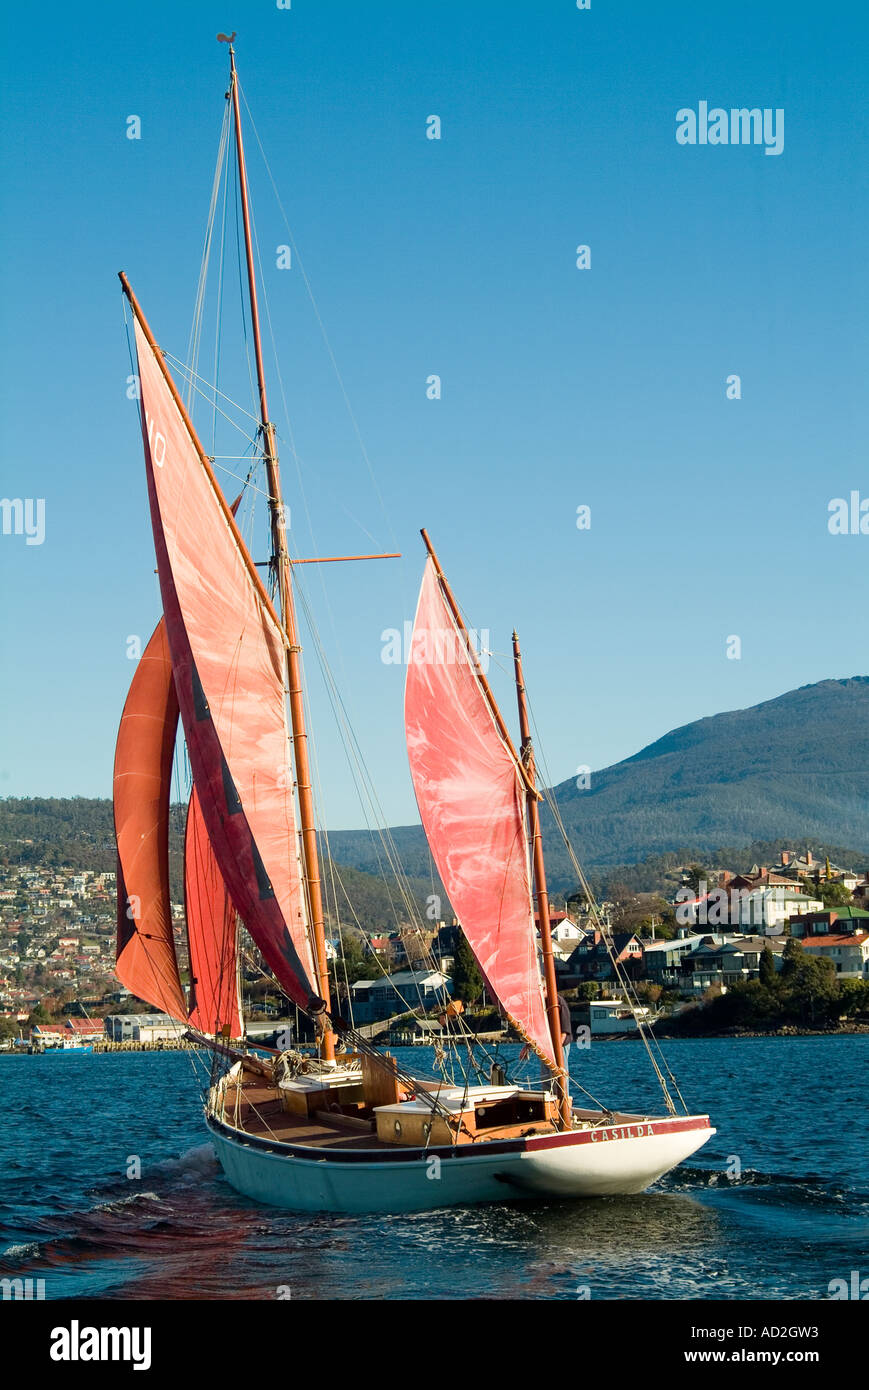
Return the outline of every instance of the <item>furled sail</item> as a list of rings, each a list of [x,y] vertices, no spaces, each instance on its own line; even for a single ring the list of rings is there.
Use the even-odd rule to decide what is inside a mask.
[[[426,561],[409,656],[405,695],[406,740],[414,789],[428,842],[452,905],[481,968],[509,1018],[543,1058],[555,1069],[538,963],[525,824],[525,786],[512,753],[498,729],[468,651],[467,643],[448,608],[433,561]]]
[[[117,740],[113,788],[115,827],[118,855],[117,889],[118,903],[116,975],[132,993],[177,1019],[184,1020],[187,1014],[174,945],[169,885],[168,834],[170,776],[179,712],[165,627],[161,621],[137,664],[124,709]]]
[[[233,903],[278,981],[303,1009],[316,994],[297,837],[284,688],[284,636],[226,504],[191,435],[137,318],[135,324],[147,480],[161,591],[176,687],[193,775],[208,836]]]
[[[239,1038],[242,1034],[236,967],[236,913],[213,853],[195,787],[189,802],[185,836],[185,906],[190,964],[189,1022],[202,1033],[216,1035],[226,1029],[230,1038]]]

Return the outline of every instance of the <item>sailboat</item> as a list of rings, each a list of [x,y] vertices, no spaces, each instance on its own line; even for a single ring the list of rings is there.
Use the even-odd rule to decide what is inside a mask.
[[[528,1086],[493,1068],[490,1082],[416,1076],[347,1022],[330,996],[319,839],[314,804],[294,586],[295,561],[289,553],[275,431],[267,400],[234,43],[229,41],[231,107],[259,401],[258,445],[267,483],[272,551],[264,583],[126,274],[119,275],[132,316],[144,458],[163,614],[137,667],[123,713],[116,751],[114,797],[118,866],[118,976],[136,995],[168,1013],[218,1060],[205,1093],[205,1121],[227,1180],[243,1195],[272,1205],[305,1211],[402,1212],[477,1202],[640,1193],[714,1135],[706,1115],[680,1111],[650,1050],[663,1094],[662,1114],[574,1106],[564,1058],[539,813],[540,803],[518,637],[512,639],[521,742],[516,749],[429,535],[406,678],[405,734],[412,781],[432,857],[491,996],[548,1079]],[[245,1044],[237,980],[239,919],[283,995],[314,1023],[318,1055],[255,1051]],[[168,841],[171,765],[180,718],[192,777],[183,857],[191,984],[185,992],[176,956],[170,898]],[[447,1003],[442,1016],[448,1030],[459,1006]]]

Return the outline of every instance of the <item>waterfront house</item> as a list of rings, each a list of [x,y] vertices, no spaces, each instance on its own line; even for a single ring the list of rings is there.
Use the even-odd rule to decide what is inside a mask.
[[[571,954],[562,978],[563,987],[569,988],[574,983],[610,980],[615,974],[609,950],[631,980],[640,978],[643,968],[643,947],[637,936],[630,932],[611,932],[608,943],[600,929],[596,929],[586,934],[583,940],[579,942]]]
[[[643,1022],[648,1022],[651,1012],[645,1005],[632,1010],[623,999],[604,999],[606,1000],[581,1001],[571,1009],[571,1019],[575,1038],[577,1027],[589,1027],[591,1038],[609,1035],[637,1032],[637,1017]]]
[[[386,1019],[395,1014],[420,1008],[424,1011],[434,1010],[443,1005],[445,995],[452,995],[452,981],[442,972],[422,969],[401,971],[376,979],[356,981],[351,988],[352,1007],[354,1022],[359,1025]]]
[[[47,1022],[35,1024],[31,1029],[31,1041],[40,1043],[49,1046],[59,1046],[69,1035],[61,1022]]]
[[[679,985],[685,992],[700,993],[713,986],[727,987],[758,975],[762,953],[767,946],[771,949],[777,968],[780,968],[784,942],[780,939],[756,935],[721,938],[706,937],[683,957]]]
[[[807,955],[818,956],[832,961],[838,978],[869,981],[869,932],[864,930],[846,934],[810,935],[803,940],[803,948]]]
[[[178,1038],[183,1031],[183,1026],[178,1024],[167,1014],[156,1013],[152,1014],[117,1014],[107,1016],[105,1020],[105,1031],[108,1038],[113,1041],[126,1041],[149,1042]]]
[[[644,975],[650,982],[660,985],[664,988],[672,988],[678,986],[683,956],[700,944],[704,938],[700,935],[686,935],[673,940],[665,940],[653,942],[642,942]]]
[[[72,1036],[77,1037],[84,1041],[90,1041],[101,1039],[105,1036],[105,1022],[103,1018],[87,1018],[71,1017],[66,1020],[66,1026]]]
[[[805,941],[813,937],[854,934],[861,930],[869,930],[869,910],[849,905],[844,905],[790,919],[790,934]]]

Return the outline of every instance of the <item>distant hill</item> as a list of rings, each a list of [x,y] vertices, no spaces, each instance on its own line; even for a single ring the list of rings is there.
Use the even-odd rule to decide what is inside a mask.
[[[572,778],[554,788],[561,815],[581,863],[588,868],[636,864],[650,857],[681,850],[696,853],[764,841],[851,846],[854,851],[869,853],[869,676],[812,684],[750,708],[702,719],[672,731],[628,759],[592,774],[588,790],[578,790]],[[551,888],[572,888],[576,878],[546,808],[542,817]],[[428,855],[420,827],[400,827],[391,831],[406,870],[423,878],[428,872]],[[357,832],[331,833],[329,842],[335,859],[369,868],[369,837]]]
[[[578,790],[572,778],[554,788],[561,815],[581,863],[603,882],[617,866],[637,865],[656,856],[698,857],[731,846],[749,846],[756,841],[808,847],[847,846],[851,854],[869,854],[869,676],[809,685],[747,709],[719,714],[676,729],[626,760],[592,774],[589,790]],[[0,799],[0,863],[26,861],[105,869],[114,867],[111,804],[107,800]],[[330,832],[329,843],[333,861],[373,877],[354,881],[350,896],[362,895],[368,919],[393,920],[395,909],[379,876],[383,852],[379,840],[362,831]],[[405,873],[411,877],[417,902],[438,887],[420,825],[395,828],[390,832]],[[556,891],[573,889],[576,879],[546,807],[542,808],[550,886]]]
[[[0,798],[0,882],[4,865],[31,865],[52,868],[66,867],[79,870],[115,871],[116,865],[112,804],[108,799],[74,798]],[[322,874],[328,921],[352,926],[356,922],[366,930],[392,930],[410,918],[394,878],[359,871],[345,864],[332,866],[326,860]],[[182,805],[173,805],[170,814],[170,873],[173,899],[182,900],[183,839],[186,810]],[[432,884],[427,876],[426,881],[408,883],[408,891],[419,912],[423,914]]]

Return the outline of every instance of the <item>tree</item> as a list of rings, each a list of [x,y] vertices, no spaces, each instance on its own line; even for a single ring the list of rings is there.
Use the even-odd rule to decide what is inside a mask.
[[[837,881],[821,879],[811,881],[806,885],[808,896],[820,899],[827,909],[839,906],[853,906],[853,897],[851,893],[843,883]]]
[[[869,1014],[869,982],[858,980],[842,980],[839,985],[838,1013],[840,1017],[851,1018]]]
[[[760,958],[759,967],[759,978],[762,985],[774,993],[778,984],[778,977],[772,952],[769,946],[765,945]]]
[[[340,942],[338,950],[338,959],[330,963],[330,974],[334,985],[337,981],[339,996],[344,992],[339,988],[347,983],[351,986],[361,979],[370,978],[379,971],[379,967],[366,958],[362,941],[358,933],[348,928],[343,928],[340,933]]]
[[[805,953],[799,940],[791,937],[786,944],[783,956],[783,965],[780,979],[781,991],[788,1013],[799,1021],[814,1024],[818,1014],[824,1015],[833,1012],[839,993],[834,964],[831,960]]]
[[[482,997],[484,986],[483,979],[475,958],[468,943],[463,931],[459,929],[456,947],[453,977],[453,997],[471,1006]]]
[[[700,894],[701,884],[708,883],[717,878],[717,875],[708,872],[699,864],[693,863],[686,869],[686,877],[687,885],[691,887],[695,894]]]

